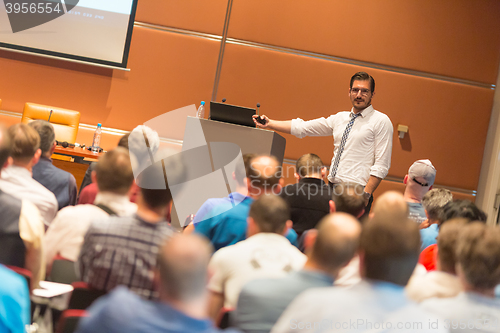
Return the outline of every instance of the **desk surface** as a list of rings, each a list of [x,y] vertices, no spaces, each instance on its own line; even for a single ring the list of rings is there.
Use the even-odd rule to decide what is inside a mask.
[[[54,153],[76,157],[80,157],[87,158],[97,159],[102,155],[105,153],[95,153],[90,151],[85,148],[64,148],[60,146],[56,146]]]

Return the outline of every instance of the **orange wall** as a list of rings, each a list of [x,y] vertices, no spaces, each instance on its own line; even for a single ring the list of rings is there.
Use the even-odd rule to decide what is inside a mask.
[[[225,20],[230,8],[229,24],[217,88],[217,101],[227,97],[229,103],[252,107],[258,102],[262,105],[261,112],[277,119],[300,117],[304,119],[328,115],[350,107],[347,91],[350,75],[359,70],[366,70],[376,78],[377,86],[373,103],[375,108],[389,115],[395,127],[399,124],[409,125],[409,133],[402,141],[395,136],[390,176],[402,179],[414,159],[430,158],[438,170],[436,184],[470,191],[476,190],[490,115],[500,55],[500,0],[405,0],[360,0],[355,2],[338,0],[150,0],[139,1],[129,57],[130,72],[102,68],[0,51],[0,94],[2,110],[21,113],[26,101],[81,111],[81,123],[93,125],[100,121],[106,127],[128,130],[160,114],[188,105],[210,100],[214,90]],[[294,159],[307,152],[318,153],[327,164],[332,156],[332,141],[330,137],[298,139],[287,136],[286,158]],[[116,142],[110,138],[109,147]]]

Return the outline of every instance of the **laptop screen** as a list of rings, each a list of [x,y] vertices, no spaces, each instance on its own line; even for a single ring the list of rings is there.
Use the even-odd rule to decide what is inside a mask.
[[[253,121],[252,116],[256,113],[256,109],[242,107],[228,104],[224,103],[210,102],[210,114],[209,119],[212,120],[235,124],[240,125],[251,127],[255,127],[255,123]]]

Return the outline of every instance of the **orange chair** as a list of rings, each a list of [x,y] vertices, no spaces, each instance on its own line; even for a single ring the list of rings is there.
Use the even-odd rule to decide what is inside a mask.
[[[30,103],[26,103],[23,112],[21,123],[28,123],[34,120],[48,120],[50,115],[50,122],[54,128],[56,140],[62,142],[75,143],[78,131],[80,116],[80,112],[54,107]],[[49,111],[53,111],[51,117]]]

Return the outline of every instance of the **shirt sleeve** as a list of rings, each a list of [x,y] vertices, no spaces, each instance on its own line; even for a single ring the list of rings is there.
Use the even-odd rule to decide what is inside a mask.
[[[223,294],[225,288],[224,288],[228,273],[226,267],[228,262],[224,260],[225,256],[224,253],[226,253],[225,249],[221,249],[215,253],[210,261],[208,268],[209,272],[212,276],[209,281],[208,288],[210,291]]]
[[[370,169],[370,175],[383,179],[387,176],[391,163],[392,148],[393,136],[393,127],[391,122],[389,118],[384,115],[384,117],[379,124],[376,129],[375,138],[375,147],[374,156],[375,160],[373,165]]]
[[[47,270],[49,272],[54,258],[63,247],[64,249],[65,240],[66,236],[64,232],[65,227],[69,224],[65,223],[67,216],[65,219],[65,210],[64,208],[58,212],[47,231],[43,240],[45,252],[45,258]]]
[[[291,120],[291,134],[298,138],[302,138],[308,136],[331,136],[333,133],[333,126],[335,114],[326,119],[323,117],[309,121],[305,121],[299,118]]]
[[[31,287],[33,289],[37,288],[39,283],[45,276],[45,260],[43,248],[44,224],[39,211],[31,202],[24,200],[23,199],[20,216],[19,223],[20,236],[24,243],[26,248],[26,255],[25,268],[32,272]]]

